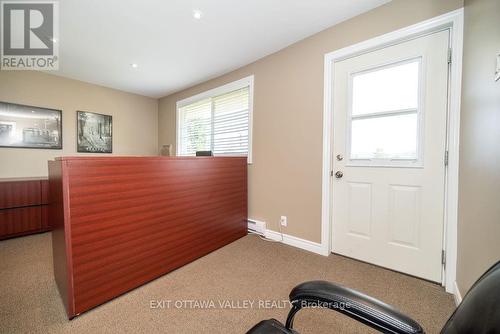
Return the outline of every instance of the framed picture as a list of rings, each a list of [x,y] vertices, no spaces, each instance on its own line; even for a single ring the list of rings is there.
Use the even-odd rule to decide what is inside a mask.
[[[77,152],[90,153],[112,153],[112,116],[83,111],[77,111]]]
[[[4,102],[0,102],[0,147],[19,148],[61,149],[62,149],[62,111],[60,110]]]

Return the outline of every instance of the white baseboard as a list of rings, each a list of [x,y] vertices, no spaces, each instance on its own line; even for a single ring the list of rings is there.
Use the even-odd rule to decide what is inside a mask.
[[[456,306],[458,306],[462,301],[462,296],[459,289],[456,280],[454,283],[454,293],[453,293]]]
[[[328,252],[324,250],[323,246],[321,244],[307,240],[296,237],[291,235],[283,234],[267,229],[264,234],[266,238],[274,240],[283,242],[285,244],[295,247],[321,255],[328,256]]]

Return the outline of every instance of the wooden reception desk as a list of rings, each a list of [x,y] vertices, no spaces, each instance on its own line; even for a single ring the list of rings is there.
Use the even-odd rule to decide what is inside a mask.
[[[49,207],[50,217],[54,224],[53,237],[54,272],[56,281],[70,319],[96,306],[190,262],[246,235],[247,229],[247,158],[227,157],[63,157],[49,162],[49,182],[51,197]]]

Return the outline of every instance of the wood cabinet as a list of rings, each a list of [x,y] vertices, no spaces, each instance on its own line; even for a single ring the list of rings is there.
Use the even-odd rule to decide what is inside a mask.
[[[243,157],[64,157],[49,162],[50,204],[50,219],[55,224],[52,235],[54,275],[69,318],[86,311],[209,253],[247,234],[247,159]]]
[[[49,201],[48,186],[48,180],[37,178],[20,178],[18,179],[0,179],[0,239],[4,239],[19,236],[51,230],[51,228],[48,217],[48,205]]]

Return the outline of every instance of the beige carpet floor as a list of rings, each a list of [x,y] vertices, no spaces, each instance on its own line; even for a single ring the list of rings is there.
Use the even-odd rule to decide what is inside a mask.
[[[394,305],[422,324],[428,333],[437,333],[454,308],[453,298],[439,286],[428,282],[339,256],[324,257],[281,244],[262,241],[257,236],[248,236],[175,271],[79,316],[71,321],[67,320],[52,274],[51,241],[50,233],[0,241],[0,333],[243,333],[260,320],[274,317],[282,321],[286,318],[287,309],[282,301],[287,299],[289,291],[297,284],[307,280],[318,279],[328,280],[352,287]],[[296,329],[303,333],[363,333],[372,331],[348,318],[329,310],[308,309],[300,311],[295,320]]]

